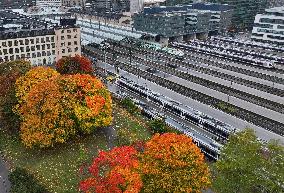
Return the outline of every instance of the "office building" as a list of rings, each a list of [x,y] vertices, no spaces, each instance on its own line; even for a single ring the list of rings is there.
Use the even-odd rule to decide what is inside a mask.
[[[62,0],[62,5],[68,7],[85,7],[86,1],[87,0]]]
[[[207,0],[207,2],[216,3],[227,4],[233,7],[232,24],[232,30],[236,31],[247,29],[251,29],[253,26],[255,15],[259,13],[263,13],[265,8],[267,8],[267,0]]]
[[[120,12],[129,11],[130,9],[130,0],[87,0],[86,3],[88,3],[90,9],[104,12],[108,12],[113,11]]]
[[[81,54],[80,32],[80,28],[75,25],[76,19],[61,19],[61,25],[56,25],[30,17],[28,17],[9,11],[0,11],[0,61],[11,61],[19,59],[25,59],[30,61],[34,65],[52,65],[61,58],[65,56],[73,56],[76,54]]]
[[[282,45],[284,45],[284,6],[282,7],[278,7],[267,9],[266,9],[264,14],[260,14],[256,15],[253,29],[251,38],[256,41],[272,43]]]
[[[10,8],[15,9],[16,9],[27,7],[34,6],[36,4],[36,0],[0,0],[0,9]]]
[[[58,7],[62,6],[62,1],[60,0],[36,0],[36,6],[47,7]]]
[[[196,35],[202,38],[206,38],[209,33],[223,33],[227,31],[231,23],[231,16],[232,12],[231,7],[226,5],[210,4],[197,3],[185,6],[176,6],[158,7],[144,8],[143,13],[135,14],[134,19],[134,29],[141,31],[146,31],[152,33],[159,34],[163,38],[167,38],[170,40],[179,40],[191,38],[195,38]]]
[[[284,0],[268,0],[268,6],[269,8],[278,7],[284,6]]]

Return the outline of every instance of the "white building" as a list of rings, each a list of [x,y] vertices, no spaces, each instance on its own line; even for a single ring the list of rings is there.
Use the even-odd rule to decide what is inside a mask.
[[[272,43],[283,45],[284,45],[284,7],[273,7],[275,8],[266,9],[264,14],[258,14],[256,15],[253,29],[251,38],[256,41],[258,41]]]
[[[58,7],[62,6],[62,0],[36,0],[36,6],[40,6],[43,7],[41,6],[52,7]]]
[[[65,56],[74,56],[77,54],[81,55],[81,36],[80,27],[71,24],[74,20],[68,23],[69,20],[61,20],[63,24],[65,21],[66,25],[58,26],[45,25],[48,23],[41,21],[36,21],[30,17],[28,17],[7,11],[0,11],[0,18],[8,18],[8,20],[0,19],[0,62],[7,61],[11,61],[21,59],[29,60],[34,65],[51,65],[58,61],[61,58]],[[10,24],[2,24],[7,22],[9,20]]]
[[[142,11],[144,7],[144,0],[130,0],[130,12],[132,16],[134,13],[138,13]]]

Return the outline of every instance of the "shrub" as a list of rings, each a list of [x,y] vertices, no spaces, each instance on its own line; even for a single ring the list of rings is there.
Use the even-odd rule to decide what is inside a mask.
[[[153,133],[159,133],[161,134],[166,132],[167,131],[166,127],[165,120],[164,118],[158,118],[160,119],[155,119],[150,121],[150,127]]]
[[[47,189],[38,182],[38,180],[36,180],[32,174],[31,174],[26,170],[22,168],[17,168],[9,174],[9,179],[11,183],[11,192],[14,193],[48,193]]]
[[[127,97],[127,98],[122,99],[121,102],[122,106],[127,109],[128,112],[134,114],[138,113],[139,109],[138,108],[131,99]]]

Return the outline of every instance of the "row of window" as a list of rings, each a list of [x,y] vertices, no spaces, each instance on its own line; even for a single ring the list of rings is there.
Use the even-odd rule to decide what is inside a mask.
[[[63,29],[62,28],[61,33],[66,33],[64,32],[71,33],[72,32],[71,29]],[[77,32],[77,29],[75,28],[74,27],[73,32]]]
[[[270,33],[284,35],[284,31],[279,31],[267,29],[262,29],[258,28],[257,31],[258,32]]]
[[[52,52],[49,51],[45,52],[29,53],[16,55],[6,56],[0,57],[0,60],[3,61],[3,60],[6,61],[10,61],[24,59],[35,58],[44,57],[48,56],[55,55],[55,50],[52,50]]]
[[[10,54],[11,54],[23,52],[28,52],[33,51],[44,50],[48,49],[46,50],[54,49],[55,47],[55,43],[51,43],[53,44],[48,44],[32,46],[20,47],[11,48],[7,49],[3,49],[1,50],[0,48],[0,54],[5,54],[3,55]]]
[[[18,39],[13,40],[3,41],[0,46],[5,47],[9,47],[23,45],[37,44],[42,43],[50,42],[54,42],[54,38],[53,36],[51,37],[45,37],[39,38],[27,39],[23,40],[25,39],[16,40]]]

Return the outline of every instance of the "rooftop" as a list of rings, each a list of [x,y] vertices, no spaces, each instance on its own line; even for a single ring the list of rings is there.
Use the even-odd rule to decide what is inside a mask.
[[[206,11],[227,11],[232,9],[232,7],[228,5],[216,4],[210,4],[198,3],[194,3],[196,4],[191,4],[183,6],[169,6],[151,7],[145,7],[144,10],[143,14],[154,14],[166,12],[188,12],[194,10],[196,10],[201,11],[199,10]]]
[[[276,7],[264,10],[267,12],[273,12],[280,13],[284,13],[284,6],[280,7]]]

